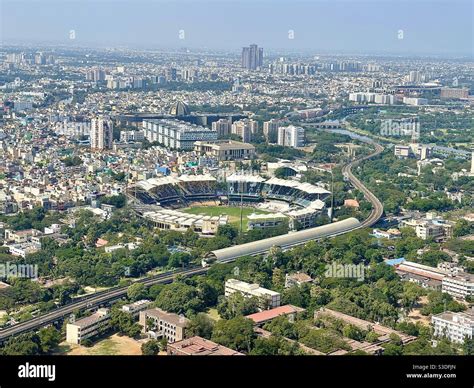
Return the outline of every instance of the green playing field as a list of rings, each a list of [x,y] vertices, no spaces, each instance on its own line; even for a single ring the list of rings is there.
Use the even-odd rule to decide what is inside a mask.
[[[194,214],[202,214],[211,216],[228,215],[229,217],[229,222],[237,226],[241,225],[240,224],[240,207],[216,206],[195,206],[197,207],[192,207],[181,210],[187,213]],[[267,211],[257,210],[253,208],[245,207],[242,208],[243,220],[243,230],[245,231],[247,228],[247,216],[253,213],[260,214],[267,214]]]

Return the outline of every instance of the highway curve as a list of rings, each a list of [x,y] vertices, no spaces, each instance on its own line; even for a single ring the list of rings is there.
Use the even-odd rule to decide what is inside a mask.
[[[368,218],[364,220],[361,224],[359,228],[369,227],[376,223],[379,220],[383,213],[383,206],[379,199],[366,187],[362,183],[359,179],[354,176],[351,168],[359,164],[363,161],[379,155],[384,149],[382,146],[374,142],[370,142],[375,148],[375,152],[359,159],[353,161],[344,166],[342,169],[343,176],[347,178],[352,184],[356,188],[363,193],[365,197],[372,205],[372,209],[371,213]]]

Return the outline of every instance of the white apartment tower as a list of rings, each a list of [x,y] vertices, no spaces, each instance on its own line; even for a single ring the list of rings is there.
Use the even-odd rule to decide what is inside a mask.
[[[286,127],[280,127],[278,130],[278,145],[291,147],[295,148],[304,146],[305,136],[305,132],[304,128],[291,125]]]
[[[91,149],[95,150],[112,149],[113,133],[113,126],[112,122],[109,118],[100,116],[91,120],[90,139]]]

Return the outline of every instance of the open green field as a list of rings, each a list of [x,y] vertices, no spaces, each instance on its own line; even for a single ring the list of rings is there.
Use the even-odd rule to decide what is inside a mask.
[[[240,226],[240,207],[216,206],[197,206],[184,209],[181,210],[186,213],[195,214],[202,214],[211,216],[228,215],[230,223],[238,227]],[[243,221],[243,231],[247,230],[247,216],[253,213],[260,214],[268,214],[269,212],[247,207],[242,207]]]

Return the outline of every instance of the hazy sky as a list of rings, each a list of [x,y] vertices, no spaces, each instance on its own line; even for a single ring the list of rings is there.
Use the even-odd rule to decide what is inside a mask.
[[[88,0],[0,0],[1,25],[0,36],[4,44],[19,42],[46,42],[90,46],[124,46],[144,48],[210,48],[236,50],[253,42],[267,49],[310,49],[316,51],[375,53],[473,55],[474,15],[473,0],[316,0],[312,1],[270,0],[220,0],[177,0],[173,1],[153,0],[123,1],[103,0],[96,1]],[[69,30],[75,30],[75,40],[69,40]],[[179,39],[179,30],[184,30],[184,39]],[[289,39],[289,30],[294,30],[294,39]],[[403,39],[398,39],[399,30],[403,30]]]

